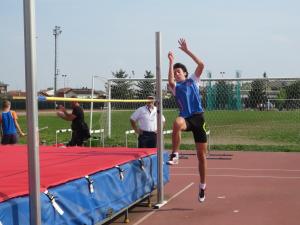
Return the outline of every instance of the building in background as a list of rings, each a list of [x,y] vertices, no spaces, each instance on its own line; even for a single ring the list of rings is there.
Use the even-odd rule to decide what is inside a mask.
[[[7,93],[7,88],[8,84],[6,84],[0,81],[0,95],[4,95],[4,97]]]

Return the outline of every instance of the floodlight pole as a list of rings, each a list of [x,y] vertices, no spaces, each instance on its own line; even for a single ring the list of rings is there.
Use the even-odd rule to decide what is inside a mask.
[[[157,193],[157,197],[158,203],[154,207],[159,208],[163,206],[166,202],[164,199],[164,192],[163,171],[163,153],[164,149],[163,140],[163,136],[162,127],[163,129],[162,120],[163,111],[162,102],[162,95],[161,91],[162,89],[161,85],[162,81],[161,76],[161,39],[160,32],[156,32],[155,34],[156,42],[156,95],[157,117],[157,157],[158,177],[157,186],[158,190]]]
[[[64,82],[64,90],[66,86],[65,78],[66,80],[67,74],[62,74],[62,75]],[[65,97],[65,96],[64,95],[64,97]]]
[[[63,97],[65,98],[66,97],[65,94],[66,91],[65,90],[66,85],[65,80],[67,76],[66,74],[62,74],[63,80],[64,80],[63,93],[64,93]],[[64,103],[64,108],[65,106],[65,101]]]
[[[25,56],[26,94],[26,109],[27,131],[28,134],[27,138],[28,147],[28,168],[29,190],[30,225],[41,225],[41,215],[40,192],[40,177],[39,154],[39,142],[38,119],[37,108],[36,75],[36,40],[35,17],[35,0],[23,0],[24,20],[24,34]]]
[[[60,26],[55,26],[55,28],[53,30],[53,34],[55,38],[55,49],[54,66],[54,96],[56,96],[57,88],[57,76],[59,75],[58,62],[57,57],[58,59],[57,47],[57,43],[58,37],[61,33],[62,31],[60,30]]]

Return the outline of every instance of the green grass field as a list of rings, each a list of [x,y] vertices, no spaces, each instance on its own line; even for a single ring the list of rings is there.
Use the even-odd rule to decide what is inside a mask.
[[[211,132],[211,143],[212,149],[221,150],[247,150],[270,151],[300,151],[300,111],[220,111],[205,112],[205,118]],[[113,111],[112,116],[112,135],[111,139],[105,139],[105,146],[125,146],[125,131],[131,129],[129,119],[132,111]],[[65,128],[70,128],[70,123],[59,118],[53,113],[41,113],[39,116],[39,128],[47,126],[49,128],[40,132],[40,140],[46,141],[47,145],[51,145],[55,143],[55,130]],[[192,135],[189,131],[188,133],[183,133],[182,144],[182,149],[194,149],[194,143]],[[107,117],[103,112],[95,112],[93,115],[93,129],[99,129],[102,123],[102,128],[107,129],[103,122],[99,122],[101,118]],[[173,110],[165,110],[164,113],[167,121],[165,130],[172,129],[172,123],[177,115],[177,111]],[[59,142],[66,142],[69,138],[70,134],[59,134]],[[22,128],[26,131],[25,116],[19,116],[19,121]],[[129,146],[135,147],[136,137],[132,134],[129,138]],[[165,138],[166,148],[170,149],[171,138],[169,134]],[[89,113],[86,113],[86,120],[89,125]],[[27,139],[21,138],[20,143],[25,143]]]

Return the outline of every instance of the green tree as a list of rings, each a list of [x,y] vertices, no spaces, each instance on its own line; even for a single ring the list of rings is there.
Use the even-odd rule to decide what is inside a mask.
[[[127,80],[123,80],[121,79],[126,79],[128,78],[128,74],[124,70],[120,69],[121,70],[112,73],[113,77],[119,80],[113,80],[113,81],[111,85],[111,98],[114,99],[128,99],[133,98],[133,93],[132,82]]]
[[[277,99],[280,100],[275,102],[275,107],[279,109],[280,110],[282,110],[285,104],[285,100],[287,97],[286,88],[280,88],[279,93],[278,92]]]
[[[286,100],[286,104],[285,107],[288,108],[299,108],[300,106],[300,81],[296,81],[298,82],[293,83],[286,88],[286,98],[289,99],[294,99],[292,100]]]
[[[251,84],[251,89],[249,93],[249,97],[248,100],[251,108],[256,108],[258,104],[259,105],[264,104],[267,100],[267,99],[265,91],[265,85],[264,80],[254,80]]]
[[[217,109],[230,109],[232,105],[233,97],[233,85],[231,84],[227,84],[225,81],[221,80],[222,81],[218,81],[215,86],[216,92],[216,105]]]
[[[150,95],[154,96],[155,94],[155,81],[153,80],[144,80],[142,81],[138,81],[138,83],[136,85],[137,89],[136,91],[136,95],[138,99],[144,99],[148,96]],[[154,74],[150,71],[147,71],[146,69],[144,76],[145,79],[152,79],[154,78]]]
[[[134,98],[134,94],[132,81],[124,80],[127,79],[128,79],[128,74],[123,70],[121,69],[117,71],[112,73],[113,77],[117,79],[118,80],[113,80],[111,86],[111,98],[114,99],[132,99]],[[115,104],[111,104],[116,108],[125,108],[126,104],[127,105],[129,104],[119,103],[113,103]]]

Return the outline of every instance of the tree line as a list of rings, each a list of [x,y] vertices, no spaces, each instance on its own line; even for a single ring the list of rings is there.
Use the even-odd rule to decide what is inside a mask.
[[[281,109],[291,109],[300,107],[300,101],[293,101],[293,105],[289,99],[300,99],[300,81],[286,83],[280,80],[277,87],[269,87],[269,83],[268,79],[263,80],[260,79],[254,80],[250,83],[243,83],[240,88],[242,92],[245,88],[250,89],[247,94],[247,96],[237,96],[237,85],[223,81],[218,81],[213,85],[214,93],[214,104],[217,106],[213,109],[234,109],[233,105],[237,103],[237,98],[241,98],[241,102],[244,108],[250,108],[254,109],[262,107],[267,108],[268,98],[269,100],[268,91],[276,89],[278,93],[275,99],[276,100],[276,108]],[[150,71],[146,70],[144,76],[145,80],[135,82],[121,79],[130,78],[128,73],[124,70],[120,69],[112,74],[115,79],[120,79],[111,83],[111,99],[144,99],[148,96],[151,95],[155,96],[155,81],[149,79],[154,79],[154,74]],[[168,95],[172,97],[162,99],[165,108],[177,108],[173,95]],[[204,107],[207,107],[208,91],[208,86],[202,87],[201,94]],[[124,108],[124,104],[113,103],[115,108]],[[169,90],[163,90],[165,95]]]

